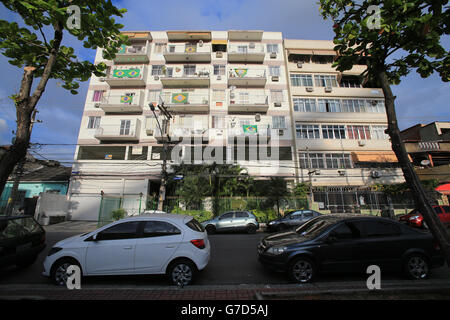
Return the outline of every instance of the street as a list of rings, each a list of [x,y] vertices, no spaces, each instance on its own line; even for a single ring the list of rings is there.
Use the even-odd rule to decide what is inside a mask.
[[[290,283],[286,275],[272,272],[261,266],[257,260],[257,254],[256,249],[259,242],[268,233],[258,232],[250,235],[239,233],[210,235],[211,249],[211,258],[207,268],[198,274],[195,285],[202,286],[237,285],[277,285]],[[58,241],[77,234],[72,232],[47,232],[47,246],[33,265],[24,269],[19,269],[15,267],[9,267],[1,270],[0,285],[4,286],[11,285],[42,285],[51,284],[50,280],[42,276],[42,263],[51,247]],[[139,286],[154,287],[168,286],[168,280],[163,276],[143,276],[123,276],[91,277],[83,278],[83,285],[131,287]],[[346,282],[358,284],[364,284],[367,278],[366,274],[355,275],[336,274],[332,275],[320,275],[315,282],[323,284],[327,283]],[[446,266],[433,270],[430,280],[450,279],[450,269]],[[404,280],[403,276],[396,274],[382,274],[382,280]]]

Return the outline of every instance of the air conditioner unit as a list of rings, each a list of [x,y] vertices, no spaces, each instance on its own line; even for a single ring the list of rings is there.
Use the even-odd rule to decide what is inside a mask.
[[[203,40],[199,40],[199,46],[202,47],[203,45]]]
[[[159,76],[154,76],[154,80],[158,81],[159,80]]]
[[[233,99],[235,98],[235,94],[234,93],[230,93],[230,98]]]
[[[281,102],[275,102],[274,105],[274,107],[281,107]]]
[[[306,87],[306,91],[309,92],[313,92],[314,90],[314,88],[312,87]]]
[[[329,93],[332,92],[332,87],[328,86],[326,87],[325,88],[325,92]]]
[[[222,58],[223,56],[223,52],[219,51],[217,52],[216,53],[216,58]]]
[[[100,106],[100,103],[95,103],[94,107],[97,108],[101,107]]]
[[[250,44],[249,42],[249,48],[254,49],[255,47],[255,43],[251,42]]]
[[[361,146],[365,146],[366,144],[367,143],[363,140],[358,140],[358,145]]]
[[[154,130],[152,129],[147,129],[146,131],[147,135],[152,136],[154,135]]]
[[[272,76],[272,81],[278,82],[279,80],[279,76]]]
[[[378,178],[382,177],[381,176],[381,173],[378,171],[372,171],[371,173],[371,177],[375,179]]]
[[[344,170],[338,170],[338,174],[341,176],[345,176],[346,175],[346,171]]]
[[[223,130],[217,130],[216,133],[217,136],[222,136],[223,134]]]
[[[376,106],[378,103],[378,101],[376,100],[372,100],[371,103],[372,106]]]
[[[270,58],[275,59],[277,57],[277,53],[276,52],[272,52],[270,55]]]
[[[302,68],[303,66],[303,64],[299,62],[298,61],[297,66],[298,68]]]
[[[284,136],[284,130],[283,129],[279,129],[278,131],[278,135],[280,136]]]
[[[99,78],[100,83],[101,82],[105,82],[107,80],[104,78]]]
[[[220,75],[218,77],[217,75],[217,80],[221,80],[222,79]]]

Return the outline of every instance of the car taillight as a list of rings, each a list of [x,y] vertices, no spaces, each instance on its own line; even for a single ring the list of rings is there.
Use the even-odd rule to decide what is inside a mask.
[[[200,249],[204,249],[205,247],[205,243],[203,239],[197,239],[189,241],[195,246]]]
[[[46,239],[46,237],[44,233],[41,238],[41,243],[45,243]]]
[[[440,247],[438,242],[436,240],[434,243],[434,248],[436,251],[440,251]]]

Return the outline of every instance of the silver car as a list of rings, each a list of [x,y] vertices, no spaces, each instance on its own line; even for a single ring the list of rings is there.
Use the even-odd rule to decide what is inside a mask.
[[[232,212],[227,212],[213,219],[202,222],[202,224],[205,228],[209,235],[218,232],[241,231],[245,231],[250,234],[256,232],[259,228],[259,223],[256,217],[251,213],[247,211],[230,211]]]
[[[286,212],[284,216],[275,220],[268,222],[267,227],[268,231],[280,231],[299,226],[303,224],[312,219],[321,215],[322,214],[318,212],[313,210],[291,210],[293,211]]]

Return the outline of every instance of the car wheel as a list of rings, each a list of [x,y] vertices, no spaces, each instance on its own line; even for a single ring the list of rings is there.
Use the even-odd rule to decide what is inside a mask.
[[[315,266],[311,259],[304,257],[298,257],[293,260],[290,264],[288,270],[290,278],[295,282],[300,283],[307,283],[312,281],[316,273]]]
[[[196,269],[194,265],[191,261],[185,260],[178,260],[171,265],[168,272],[169,277],[172,284],[180,286],[186,286],[192,283],[194,278]]]
[[[55,285],[62,286],[66,286],[67,284],[67,280],[69,276],[67,273],[68,268],[72,265],[76,265],[81,268],[79,264],[79,263],[72,259],[63,259],[58,261],[52,266],[51,273],[51,278]]]
[[[253,234],[255,233],[257,229],[255,225],[251,224],[247,226],[246,229],[247,233],[249,234]]]
[[[409,279],[417,280],[426,279],[429,275],[429,271],[430,269],[429,264],[427,260],[423,255],[419,254],[412,254],[407,257],[404,264],[404,270]]]
[[[208,234],[215,234],[216,232],[216,228],[212,225],[207,225],[206,228],[205,228]]]

